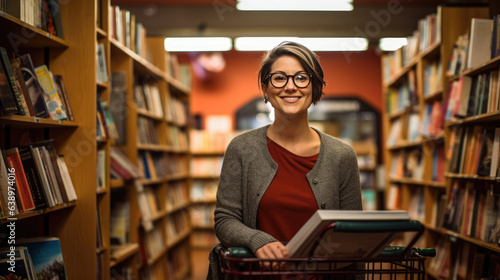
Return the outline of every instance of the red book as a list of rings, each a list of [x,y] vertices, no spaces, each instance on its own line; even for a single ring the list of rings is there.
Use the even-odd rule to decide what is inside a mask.
[[[35,209],[35,205],[33,200],[28,182],[24,170],[19,152],[17,148],[11,148],[13,149],[6,150],[5,153],[6,164],[11,168],[15,169],[15,175],[17,195],[19,199],[20,205],[19,205],[21,209],[18,210],[26,211]]]

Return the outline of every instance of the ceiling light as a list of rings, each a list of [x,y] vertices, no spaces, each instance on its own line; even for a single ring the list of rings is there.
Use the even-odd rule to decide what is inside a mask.
[[[383,51],[394,51],[398,49],[407,44],[407,38],[403,37],[395,37],[391,38],[381,38],[379,41],[379,49]]]
[[[365,38],[354,37],[334,38],[310,38],[288,37],[240,37],[235,39],[235,49],[241,51],[266,51],[271,49],[284,41],[294,41],[302,44],[314,51],[364,51],[368,49],[368,40]]]
[[[352,0],[310,0],[306,1],[302,0],[238,0],[236,7],[238,10],[261,11],[352,11],[353,9]]]
[[[175,52],[196,52],[225,51],[229,51],[232,47],[232,43],[231,38],[225,37],[167,37],[164,42],[164,46],[166,51]]]

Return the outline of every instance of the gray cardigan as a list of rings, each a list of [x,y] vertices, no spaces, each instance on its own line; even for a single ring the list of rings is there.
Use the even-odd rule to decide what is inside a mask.
[[[275,176],[278,168],[268,151],[266,137],[268,125],[242,134],[234,138],[228,146],[225,154],[217,194],[217,202],[215,212],[215,232],[224,247],[247,247],[254,253],[259,248],[268,243],[277,241],[274,237],[262,231],[256,229],[257,211],[260,200]],[[306,176],[316,199],[319,209],[362,210],[361,192],[356,154],[351,146],[335,138],[316,130],[320,137],[321,143],[317,161],[313,168]]]

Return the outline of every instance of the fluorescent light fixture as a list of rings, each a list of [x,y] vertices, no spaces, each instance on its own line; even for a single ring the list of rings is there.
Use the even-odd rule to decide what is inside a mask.
[[[279,44],[284,41],[296,41],[299,37],[239,37],[234,39],[234,46],[236,50],[241,51],[265,51],[271,49]]]
[[[353,7],[352,0],[306,0],[308,1],[300,0],[238,0],[236,7],[238,10],[257,11],[352,11]]]
[[[334,38],[311,38],[289,37],[240,37],[235,39],[235,49],[239,51],[266,51],[271,49],[284,41],[294,41],[302,44],[314,51],[364,51],[368,49],[368,40],[365,38],[356,37]]]
[[[167,37],[164,42],[164,46],[166,51],[175,52],[198,52],[223,51],[228,51],[232,49],[232,42],[231,38],[225,37]]]
[[[394,51],[400,48],[405,45],[407,45],[407,38],[403,37],[394,37],[392,38],[381,38],[379,41],[379,49],[383,51]]]

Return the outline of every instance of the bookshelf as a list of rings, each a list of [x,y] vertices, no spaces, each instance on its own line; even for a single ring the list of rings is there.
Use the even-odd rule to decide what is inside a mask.
[[[137,248],[119,263],[114,264],[118,271],[125,267],[130,269],[132,278],[151,279],[163,279],[168,275],[174,279],[184,279],[189,276],[191,268],[189,254],[177,255],[181,251],[190,251],[189,238],[191,231],[188,212],[189,208],[187,181],[189,164],[188,135],[188,124],[189,88],[183,85],[169,74],[169,57],[163,48],[163,38],[144,38],[141,51],[126,46],[126,39],[118,39],[110,36],[111,106],[117,103],[122,110],[118,110],[115,119],[123,123],[117,123],[118,132],[126,137],[114,145],[126,154],[127,158],[138,167],[140,178],[124,182],[123,186],[116,189],[111,195],[112,201],[124,201],[129,206],[128,245]],[[184,202],[176,200],[175,208],[171,206],[173,190],[187,193]],[[172,110],[172,99],[185,110],[176,115]],[[117,13],[115,5],[109,8]]]
[[[214,232],[213,213],[215,209],[216,199],[216,195],[224,153],[227,146],[236,133],[232,132],[210,132],[206,130],[191,129],[190,134],[190,143],[191,157],[190,174],[191,180],[190,184],[191,220],[193,231],[191,238],[191,245],[194,250],[204,251],[208,251],[219,242],[215,236]]]
[[[384,153],[387,169],[387,209],[407,209],[412,217],[421,221],[426,230],[420,246],[437,248],[438,256],[427,261],[426,275],[431,279],[451,278],[474,279],[493,275],[500,253],[497,244],[485,241],[477,232],[479,220],[488,217],[496,221],[491,215],[498,215],[498,208],[489,215],[479,212],[480,205],[484,205],[487,198],[491,201],[498,200],[499,189],[497,173],[491,177],[479,174],[478,161],[483,145],[480,137],[492,139],[495,130],[498,126],[499,107],[462,117],[455,117],[461,101],[467,110],[472,105],[466,103],[464,80],[479,80],[480,75],[488,75],[499,68],[498,58],[492,58],[473,68],[465,67],[463,72],[449,74],[448,70],[457,56],[453,49],[460,36],[468,33],[473,18],[492,18],[487,7],[438,6],[436,15],[430,15],[418,23],[423,27],[426,19],[429,29],[419,28],[410,39],[407,46],[382,57],[383,87],[385,94],[386,113],[384,117],[386,137]],[[417,39],[419,34],[425,34],[430,34],[437,34],[435,38]],[[489,156],[494,157],[496,153],[483,148]]]
[[[13,115],[0,117],[0,143],[2,149],[13,147],[33,141],[54,139],[54,146],[59,154],[64,155],[77,196],[77,201],[70,203],[65,203],[52,207],[24,212],[16,217],[16,238],[52,236],[59,238],[68,279],[91,279],[95,277],[96,267],[96,244],[96,216],[88,213],[95,213],[97,205],[95,187],[96,177],[95,162],[96,158],[95,129],[95,94],[89,94],[95,92],[95,67],[95,1],[71,1],[60,3],[60,14],[64,35],[64,39],[37,28],[10,15],[0,12],[1,35],[0,45],[6,49],[9,56],[29,53],[35,66],[46,64],[52,73],[62,75],[74,116],[74,121],[59,121],[33,117]],[[6,219],[1,219],[2,232],[6,232]]]
[[[372,142],[353,142],[351,145],[355,151],[357,156],[361,187],[362,191],[363,207],[364,210],[375,210],[380,209],[381,205],[379,205],[379,188],[377,185],[377,158],[378,160],[377,151],[377,146]]]

